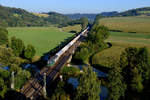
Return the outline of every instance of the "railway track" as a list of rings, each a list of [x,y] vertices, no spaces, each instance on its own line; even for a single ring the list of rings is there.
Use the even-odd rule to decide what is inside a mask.
[[[75,44],[66,51],[60,58],[52,68],[49,68],[45,66],[40,72],[39,74],[35,76],[36,77],[30,80],[29,81],[21,90],[21,94],[23,95],[18,96],[16,100],[36,100],[36,99],[38,96],[43,94],[43,83],[44,85],[43,78],[45,72],[46,74],[46,83],[49,85],[54,79],[54,78],[58,76],[59,72],[61,69],[66,63],[72,54],[73,51],[80,45],[82,38],[82,37],[78,39]],[[87,31],[83,34],[87,34],[88,31]],[[26,99],[24,98],[25,96],[26,98]]]

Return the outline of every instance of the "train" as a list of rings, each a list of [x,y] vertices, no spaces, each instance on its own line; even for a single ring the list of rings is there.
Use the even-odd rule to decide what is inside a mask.
[[[47,61],[47,67],[51,67],[55,65],[55,64],[64,53],[77,41],[89,28],[88,26],[85,30],[78,35],[70,42],[58,52],[52,57]]]

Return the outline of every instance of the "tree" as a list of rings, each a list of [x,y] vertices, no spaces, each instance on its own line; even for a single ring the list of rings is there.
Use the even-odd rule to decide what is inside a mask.
[[[77,88],[77,92],[75,98],[75,100],[100,100],[100,95],[99,97],[100,93],[100,82],[97,78],[97,76],[95,72],[93,72],[92,67],[87,67],[89,68],[84,68],[84,72],[83,73],[79,78],[79,86]]]
[[[94,47],[92,48],[95,50],[91,50],[95,52],[93,53],[100,52],[98,51],[105,49],[103,48],[107,48],[107,44],[103,41],[109,37],[109,31],[107,27],[103,26],[101,26],[97,25],[97,26],[94,27],[94,25],[92,28],[89,35],[88,36],[88,42],[91,42]]]
[[[0,76],[0,95],[3,99],[4,97],[4,95],[7,91],[7,86],[6,86],[4,81]]]
[[[148,60],[149,60],[148,57],[148,53],[146,49],[147,48],[143,48],[137,49],[138,48],[128,47],[130,48],[126,48],[125,51],[121,54],[120,61],[120,65],[122,69],[122,74],[123,72],[124,79],[126,82],[128,86],[128,89],[132,91],[139,92],[141,92],[143,89],[143,82],[149,79],[149,72],[150,68]]]
[[[149,55],[148,51],[146,47],[142,47],[144,48],[140,48],[138,54],[139,61],[137,62],[139,62],[139,66],[141,66],[142,70],[141,69],[142,75],[143,80],[148,80],[150,78],[149,74],[150,76],[150,60],[148,56]]]
[[[126,84],[123,82],[123,78],[121,74],[121,70],[119,66],[116,66],[114,67],[109,71],[108,76],[108,82],[109,80],[108,84],[109,82],[108,87],[110,96],[109,94],[109,100],[119,100],[120,97],[124,97],[125,92],[126,88]]]
[[[70,99],[69,95],[67,95],[64,88],[66,88],[65,85],[66,83],[63,81],[62,81],[58,83],[56,88],[51,98],[49,99],[52,100],[70,100]]]
[[[78,62],[83,63],[87,63],[84,61],[86,61],[89,55],[89,51],[88,48],[84,47],[81,47],[75,54],[74,59]]]
[[[143,82],[141,74],[139,74],[138,68],[134,67],[134,69],[130,71],[132,71],[131,74],[132,72],[131,83],[129,87],[131,87],[132,91],[142,92],[141,91],[143,90],[143,86],[142,82]]]
[[[36,52],[35,48],[31,45],[28,45],[26,49],[25,50],[24,54],[25,58],[29,59],[30,60],[33,58],[36,53]]]
[[[87,26],[89,22],[88,23],[88,18],[84,17],[83,17],[80,19],[81,21],[82,30],[84,30]]]
[[[95,38],[92,40],[95,44],[96,43],[100,44],[104,42],[104,40],[108,38],[109,36],[109,29],[105,26],[101,25],[101,26],[98,25],[93,28],[92,29],[90,32],[92,34],[90,34],[92,38]]]
[[[98,25],[101,18],[105,17],[100,14],[97,14],[99,15],[95,15],[97,16],[95,17],[93,25]]]
[[[0,69],[0,95],[3,99],[4,97],[4,96],[7,91],[9,86],[10,81],[9,77],[10,79],[10,73],[7,71]]]
[[[20,39],[15,38],[17,37],[12,37],[11,40],[11,48],[13,49],[13,53],[17,56],[20,56],[24,50],[25,47],[23,41]]]
[[[8,44],[8,31],[6,29],[0,28],[0,45],[4,45]]]
[[[14,58],[13,55],[14,57],[12,49],[11,48],[7,48],[4,46],[0,46],[0,64],[4,64],[2,65],[7,66],[12,62],[10,61]]]
[[[25,70],[22,69],[22,68],[15,64],[11,64],[10,68],[10,72],[14,71],[13,72],[15,73],[15,77],[14,82],[15,89],[20,89],[24,84],[31,76],[31,73],[29,71]]]

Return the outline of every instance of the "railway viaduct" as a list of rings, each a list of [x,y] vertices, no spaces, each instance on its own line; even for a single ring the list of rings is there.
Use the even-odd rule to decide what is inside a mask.
[[[50,85],[55,78],[58,77],[59,73],[59,72],[63,67],[64,65],[69,64],[70,60],[71,61],[73,53],[74,53],[76,49],[81,43],[83,39],[83,36],[81,36],[65,53],[61,56],[54,66],[53,69],[51,69],[47,67],[43,67],[43,69],[39,72],[41,73],[37,75],[26,83],[23,87],[20,92],[20,94],[17,98],[16,96],[16,100],[35,100],[40,96],[45,95],[42,93],[46,92],[46,86]],[[84,36],[86,36],[88,32],[89,31],[85,31],[84,34]],[[44,83],[44,78],[46,79]]]

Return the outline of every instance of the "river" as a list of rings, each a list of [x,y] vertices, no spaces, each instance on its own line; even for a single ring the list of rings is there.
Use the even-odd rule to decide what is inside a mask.
[[[101,91],[100,96],[100,100],[106,100],[106,99],[108,96],[108,88],[104,86],[101,86],[100,89]],[[69,78],[68,81],[68,83],[72,84],[74,89],[77,88],[77,87],[79,83],[77,79],[75,78]],[[94,68],[93,67],[93,71],[96,72],[98,77],[106,78],[108,75],[105,73],[101,71]],[[81,71],[83,67],[84,66],[86,67],[88,65],[71,65],[73,67],[79,68]]]

